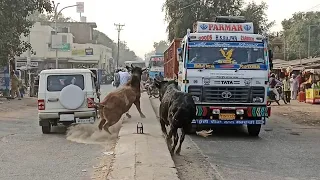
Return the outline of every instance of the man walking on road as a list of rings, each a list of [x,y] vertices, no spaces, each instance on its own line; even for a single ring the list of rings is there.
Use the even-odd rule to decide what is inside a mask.
[[[11,96],[14,100],[15,96],[16,93],[17,96],[19,101],[20,99],[21,101],[21,95],[19,89],[19,79],[15,73],[14,74],[14,70],[12,71],[11,72]]]
[[[117,71],[114,75],[114,85],[117,89],[118,88],[126,84],[130,79],[131,75],[128,73],[130,72],[118,70]],[[126,116],[129,118],[131,118],[131,116],[127,111]]]

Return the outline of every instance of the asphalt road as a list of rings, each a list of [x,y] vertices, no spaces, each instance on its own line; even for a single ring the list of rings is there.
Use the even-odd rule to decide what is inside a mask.
[[[37,107],[30,107],[23,110],[18,110],[14,112],[0,113],[0,180],[7,180],[82,180],[91,179],[92,173],[95,165],[99,164],[99,159],[102,155],[105,149],[100,145],[76,143],[66,140],[65,129],[64,127],[53,128],[55,133],[47,135],[42,134],[41,128],[38,124],[37,115]],[[112,89],[112,86],[108,85],[104,85],[102,88],[102,94],[104,95]]]
[[[183,146],[182,157],[174,157],[181,179],[197,179],[191,175],[197,172],[201,177],[201,173],[207,175],[198,179],[213,179],[214,175],[226,180],[313,180],[320,179],[320,131],[319,127],[303,126],[292,123],[289,119],[281,119],[273,115],[265,127],[264,125],[259,138],[251,138],[247,136],[246,128],[237,127],[233,128],[222,128],[214,129],[214,133],[211,137],[205,138],[194,135],[188,136]],[[152,100],[156,110],[159,105],[158,100]],[[197,166],[202,166],[203,170],[199,172],[193,169]],[[202,160],[198,154],[203,156]],[[198,163],[196,166],[192,165]],[[187,167],[193,167],[192,169]]]

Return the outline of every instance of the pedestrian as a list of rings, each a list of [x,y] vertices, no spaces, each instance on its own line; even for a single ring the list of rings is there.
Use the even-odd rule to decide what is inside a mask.
[[[115,87],[117,87],[118,88],[126,84],[128,84],[126,83],[130,80],[131,76],[132,75],[128,74],[130,73],[124,70],[124,71],[119,70],[117,73],[118,74],[117,81],[120,81],[115,83],[119,85]],[[131,116],[127,111],[126,116],[129,118],[131,118]],[[115,73],[115,77],[116,77],[116,73]],[[115,79],[116,82],[116,78]]]
[[[292,100],[296,100],[299,88],[299,84],[298,79],[297,79],[295,74],[292,74],[292,76],[290,80],[291,88],[290,86],[291,92],[291,98]]]
[[[10,76],[11,82],[11,96],[14,100],[15,96],[16,94],[17,96],[19,101],[20,99],[21,101],[21,95],[19,89],[19,79],[15,73],[14,69],[12,72],[11,70],[11,78]]]
[[[290,103],[291,95],[290,85],[290,81],[287,75],[284,79],[282,85],[283,83],[284,100],[285,98],[286,102]]]

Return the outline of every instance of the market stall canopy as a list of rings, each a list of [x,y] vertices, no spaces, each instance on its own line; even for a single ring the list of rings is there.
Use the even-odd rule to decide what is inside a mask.
[[[273,60],[273,64],[274,68],[272,69],[278,69],[287,68],[288,66],[292,66],[293,70],[314,69],[312,68],[317,69],[319,67],[320,70],[320,58],[313,58],[311,59],[300,59],[288,61],[283,60],[279,59],[277,59]]]

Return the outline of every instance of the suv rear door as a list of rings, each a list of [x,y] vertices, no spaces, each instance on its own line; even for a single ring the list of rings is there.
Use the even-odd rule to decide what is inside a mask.
[[[60,112],[65,111],[71,111],[63,107],[63,106],[60,102],[60,94],[62,89],[67,86],[71,84],[73,84],[79,87],[84,91],[85,91],[85,95],[84,99],[87,95],[86,90],[86,74],[82,74],[78,73],[80,74],[50,74],[46,75],[46,91],[45,96],[46,102],[45,109],[49,111],[52,110],[56,111],[59,110]],[[76,110],[80,110],[83,108],[87,108],[87,100],[85,99],[85,100],[81,106]]]

